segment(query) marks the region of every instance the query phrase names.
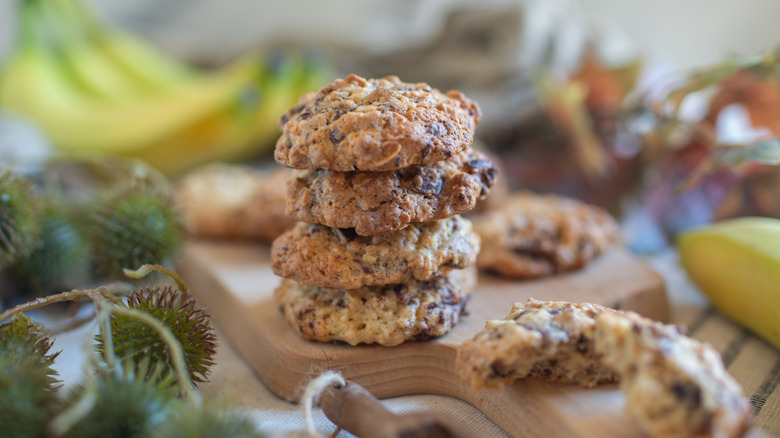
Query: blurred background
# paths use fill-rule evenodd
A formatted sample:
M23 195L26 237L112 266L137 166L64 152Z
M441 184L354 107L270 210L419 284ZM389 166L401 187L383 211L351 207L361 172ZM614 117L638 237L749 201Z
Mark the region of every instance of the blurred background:
M777 215L780 203L769 188L774 182L780 100L773 48L780 34L772 18L780 15L780 3L771 0L626 2L615 0L488 0L477 3L457 0L404 1L298 0L278 3L243 0L84 0L77 2L0 0L0 103L4 116L0 139L0 159L22 163L49 154L107 153L143 159L174 181L204 163L219 161L269 166L279 116L303 94L353 72L369 78L393 74L408 82L424 81L441 90L457 88L480 103L485 116L477 131L476 144L494 154L510 187L564 194L606 207L622 220L627 231L642 229L630 243L637 252L659 249L677 230L717 218L748 214ZM125 73L112 71L117 57Z

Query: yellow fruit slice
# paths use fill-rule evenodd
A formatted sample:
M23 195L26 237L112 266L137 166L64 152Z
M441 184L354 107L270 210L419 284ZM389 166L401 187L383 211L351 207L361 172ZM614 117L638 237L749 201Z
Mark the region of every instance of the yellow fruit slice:
M681 264L690 277L718 310L763 338L780 349L780 219L749 217L729 220L709 225L682 233L677 242Z

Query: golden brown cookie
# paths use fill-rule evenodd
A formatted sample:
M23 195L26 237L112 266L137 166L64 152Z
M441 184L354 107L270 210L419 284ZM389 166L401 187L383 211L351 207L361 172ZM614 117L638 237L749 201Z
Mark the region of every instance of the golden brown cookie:
M478 151L468 150L449 159L422 166L412 166L394 171L376 172L337 172L321 170L296 171L288 186L287 213L296 220L339 228L354 228L357 234L364 236L376 235L401 229L410 223L423 222L447 218L467 211L474 207L477 201L487 195L496 177L496 170L491 161Z
M596 318L596 351L603 356L603 362L617 372L620 377L628 411L651 437L740 437L752 424L750 405L743 395L741 387L727 372L717 351L709 345L683 335L678 327L653 321L631 312L622 312L618 314L603 313Z
M447 274L423 281L412 280L405 284L361 288L352 290L323 288L302 285L286 278L275 291L275 298L282 308L286 322L304 339L322 342L340 341L351 345L376 343L387 346L395 346L407 341L423 341L446 334L457 324L467 302L471 290L476 282L476 269L470 268L463 270L454 270Z
M506 201L510 194L510 189L507 174L501 162L500 158L490 153L485 151L484 146L476 149L483 153L493 164L497 170L492 184L489 193L478 201L473 209L464 213L466 216L471 217L497 209Z
M177 186L177 199L184 211L192 234L196 236L237 239L252 239L271 241L294 224L294 220L285 214L286 198L286 185L291 176L292 172L286 169L277 169L266 172L258 171L245 166L221 164L211 164L196 170L184 177Z
M480 269L497 273L510 278L528 278L539 277L580 268L605 251L620 244L621 240L620 230L614 219L603 209L574 200L552 195L538 195L528 192L519 192L513 194L497 209L472 218L475 229L482 239L482 247L477 263Z
M523 378L537 378L549 381L591 387L598 384L617 381L615 373L603 366L594 350L595 317L602 312L614 312L614 310L590 303L579 304L557 301L541 301L531 299L514 305L509 315L503 320L492 320L487 322L485 328L458 348L456 366L457 373L475 388L500 388L500 384L508 384Z
M282 166L299 169L324 169L336 171L385 171L443 160L464 151L472 142L475 128L482 118L478 105L458 91L449 91L445 94L424 83L404 83L394 76L377 79L366 79L353 74L343 79L338 79L316 93L303 96L298 105L286 113L282 119L282 134L275 147L275 159Z
M330 228L317 224L299 223L276 239L271 248L272 268L277 275L295 280L303 284L330 288L355 289L360 287L402 283L411 279L424 280L447 273L452 269L460 269L470 266L475 262L479 247L479 238L473 231L470 220L458 216L446 219L418 224L412 224L401 230L374 236L365 237L357 235L353 229Z

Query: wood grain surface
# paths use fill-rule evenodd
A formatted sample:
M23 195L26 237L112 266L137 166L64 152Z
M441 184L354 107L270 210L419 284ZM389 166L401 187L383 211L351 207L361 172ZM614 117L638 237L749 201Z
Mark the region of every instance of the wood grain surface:
M204 303L220 328L272 392L286 400L297 402L307 382L327 369L337 370L346 378L363 386L378 398L425 393L453 396L472 404L514 437L621 437L642 436L636 424L624 414L624 399L615 384L592 389L530 381L520 382L501 391L472 389L454 373L454 363L457 347L484 327L486 320L505 318L514 303L530 297L545 300L588 301L616 308L633 310L652 318L667 321L669 309L663 279L642 261L622 250L615 250L602 256L585 269L541 280L527 281L509 281L482 274L468 307L469 312L449 334L431 341L406 343L396 347L369 345L355 347L344 344L310 342L301 339L286 323L272 296L280 280L269 267L269 246L260 244L243 244L203 241L196 241L188 244L178 270L196 297Z

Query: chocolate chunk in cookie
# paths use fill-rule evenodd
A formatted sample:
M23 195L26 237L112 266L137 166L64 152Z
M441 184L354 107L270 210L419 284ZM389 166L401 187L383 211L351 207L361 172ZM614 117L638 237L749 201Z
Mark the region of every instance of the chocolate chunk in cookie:
M287 112L282 118L282 134L276 145L274 157L280 165L298 169L322 169L338 171L386 171L443 160L462 152L472 143L475 127L482 118L478 105L457 91L441 92L424 83L404 83L394 76L377 79L365 79L354 74L342 79L338 79L316 93L303 96L298 105Z

